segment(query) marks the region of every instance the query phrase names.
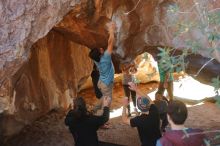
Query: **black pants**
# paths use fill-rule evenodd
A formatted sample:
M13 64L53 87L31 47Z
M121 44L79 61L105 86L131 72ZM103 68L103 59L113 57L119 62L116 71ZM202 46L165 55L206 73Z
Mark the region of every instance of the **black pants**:
M136 107L136 92L129 89L129 85L123 85L123 87L124 91L126 98L127 96L130 101L130 96L131 96L134 107ZM130 104L128 104L128 108L127 106L128 109L129 114L130 112Z
M168 82L168 86L166 90L167 90L169 98L169 101L172 101L173 99L173 81L169 81L171 82ZM159 83L158 92L162 93L163 96L164 94L165 89L164 86L164 82L161 82Z
M93 86L95 93L96 96L99 100L102 96L102 93L98 87L97 85L99 80L99 72L95 70L93 70L91 74L91 75Z
M167 115L167 113L161 113L160 116L160 118L162 122L161 128L162 132L165 132L165 129L168 124Z

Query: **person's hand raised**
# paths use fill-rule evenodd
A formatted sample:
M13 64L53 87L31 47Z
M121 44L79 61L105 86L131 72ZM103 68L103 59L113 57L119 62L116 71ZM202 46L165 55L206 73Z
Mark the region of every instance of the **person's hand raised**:
M111 22L108 26L108 32L110 33L114 33L115 29L116 29L116 25L115 22Z
M128 97L123 97L122 102L123 106L128 106L129 102Z
M129 85L129 89L133 91L136 91L137 89L137 85L135 83L131 82L129 82L128 85Z

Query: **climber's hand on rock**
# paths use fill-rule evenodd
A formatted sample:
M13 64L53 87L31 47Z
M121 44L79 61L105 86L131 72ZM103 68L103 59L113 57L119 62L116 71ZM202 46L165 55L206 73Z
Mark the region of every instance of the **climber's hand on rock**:
M110 33L114 33L116 26L115 22L111 22L110 24L109 22L108 29L109 34Z
M129 89L133 91L136 91L137 89L137 85L135 83L131 82L129 82L128 85L129 85Z

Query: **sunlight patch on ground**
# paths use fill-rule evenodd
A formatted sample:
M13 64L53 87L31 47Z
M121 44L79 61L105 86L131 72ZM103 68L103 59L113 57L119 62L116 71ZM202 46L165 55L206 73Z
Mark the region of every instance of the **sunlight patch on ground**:
M110 119L114 118L119 117L122 115L122 108L124 107L121 107L117 109L113 109L110 113ZM202 105L204 104L204 102L200 102L200 103L192 105L188 104L185 105L188 107L188 108ZM131 113L135 112L134 111L134 107L132 102L130 102L131 109ZM139 109L138 111L140 112Z
M180 81L174 81L174 97L181 100L181 99L189 101L199 101L207 97L213 97L215 96L214 87L201 83L198 81L189 76L188 76L184 78L179 80ZM110 114L110 118L113 118L121 116L122 112L122 106L121 108L115 109L114 108ZM155 99L155 93L158 91L156 90L152 91L147 93L149 97L153 100ZM199 103L195 102L198 104L192 104L194 105L187 104L187 107L199 106L205 104L202 102ZM130 102L131 110L131 112L134 112L134 107L132 102ZM167 94L165 91L165 95Z
M122 111L123 107L121 106L120 108L111 110L110 115L110 119L114 118L119 117L122 115ZM130 102L130 107L132 115L133 115L134 111L134 107L132 102ZM140 112L139 109L138 111Z
M199 106L204 104L204 102L200 102L200 103L192 105L186 104L187 107L192 107Z
M122 115L122 106L121 108L115 109L113 109L110 113L110 119L118 117Z
M178 99L185 99L194 101L198 101L203 99L207 97L213 97L215 96L214 87L201 83L198 81L189 76L188 76L184 78L179 80L180 81L174 81L174 97L176 97ZM151 98L153 101L155 97L155 94L157 90L156 90L149 93L148 94ZM165 95L167 95L166 91L165 90Z
M156 90L153 91L148 93L148 96L152 99L150 100L155 100L155 93L158 91Z
M174 96L186 99L195 100L201 100L207 97L211 97L215 96L214 87L201 83L198 81L189 76L188 76L184 78L174 82Z

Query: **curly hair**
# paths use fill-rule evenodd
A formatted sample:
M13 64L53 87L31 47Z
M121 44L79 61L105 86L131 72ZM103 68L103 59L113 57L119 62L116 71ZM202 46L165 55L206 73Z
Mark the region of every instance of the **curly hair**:
M84 116L85 118L87 114L87 110L85 100L81 97L76 97L73 102L74 104L74 116L77 117L75 118L79 120L84 118Z
M89 57L93 60L97 62L100 62L101 56L101 54L98 48L95 48L91 49L91 50L89 54Z

